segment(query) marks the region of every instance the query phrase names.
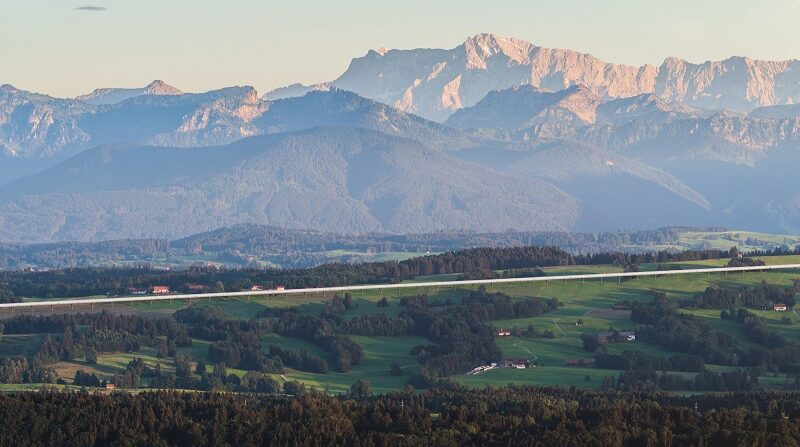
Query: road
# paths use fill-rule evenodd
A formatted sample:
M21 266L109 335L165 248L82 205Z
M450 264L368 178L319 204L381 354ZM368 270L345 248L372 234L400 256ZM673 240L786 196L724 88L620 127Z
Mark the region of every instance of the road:
M561 328L556 320L557 319L553 319L553 321L556 327L562 332L564 336L566 336L568 335L565 330Z
M281 296L317 294L363 291L375 291L429 288L475 286L498 284L519 284L556 281L617 279L653 276L688 275L699 274L756 272L774 270L800 270L800 264L779 265L748 267L728 267L638 272L566 275L455 281L442 281L411 283L361 285L296 289L187 294L178 294L114 297L94 298L80 298L33 301L18 303L0 303L0 309L31 308L52 306L66 306L147 302L225 298L269 296Z

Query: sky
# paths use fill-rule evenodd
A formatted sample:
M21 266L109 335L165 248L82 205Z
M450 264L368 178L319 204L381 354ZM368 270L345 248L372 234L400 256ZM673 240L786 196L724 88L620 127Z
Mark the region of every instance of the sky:
M351 59L376 48L454 48L471 35L484 32L520 38L541 46L585 51L609 62L639 65L646 63L657 65L670 55L696 62L723 59L735 55L771 60L800 59L800 0L508 0L398 0L394 1L366 0L83 0L2 0L0 19L0 84L11 84L19 88L60 97L72 97L100 87L141 87L158 78L185 91L204 91L234 85L252 85L262 92L297 82L308 84L333 80L346 69Z

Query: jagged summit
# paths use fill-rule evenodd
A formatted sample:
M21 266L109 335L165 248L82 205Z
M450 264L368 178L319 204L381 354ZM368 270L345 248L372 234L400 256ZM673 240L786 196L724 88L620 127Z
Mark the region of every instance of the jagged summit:
M528 84L551 91L561 90L575 84L582 84L605 100L633 97L642 94L653 94L668 102L680 102L692 107L707 109L727 109L744 112L762 106L800 103L800 60L764 61L738 56L719 61L709 61L697 64L675 57L667 57L660 66L644 65L639 67L605 62L589 54L571 50L540 47L524 40L487 33L481 33L470 37L453 49L423 49L378 51L372 50L363 57L353 59L349 67L333 84L337 86L437 121L443 121L459 109L475 105L490 92Z
M443 121L456 110L474 105L492 91L506 89L520 85L531 85L551 91L561 90L575 84L582 84L599 96L606 98L626 97L652 90L657 69L649 66L642 68L610 64L587 54L569 50L543 48L520 39L484 33L467 38L461 45L449 50L437 49L392 50L379 57L377 53L354 59L346 72L332 83L336 86L437 121Z
M144 88L146 94L165 95L179 95L184 93L182 91L168 84L161 80L155 80Z

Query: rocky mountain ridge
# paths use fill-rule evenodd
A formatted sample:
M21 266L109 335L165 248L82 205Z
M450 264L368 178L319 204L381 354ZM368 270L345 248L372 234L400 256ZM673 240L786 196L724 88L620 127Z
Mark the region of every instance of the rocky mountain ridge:
M521 85L529 85L554 92L580 83L604 99L626 98L644 94L653 94L667 102L678 102L697 108L747 111L760 107L798 103L800 99L800 61L763 61L742 57L733 57L720 61L693 63L674 57L667 58L660 66L646 65L638 67L605 62L591 55L571 50L544 48L522 40L485 33L472 36L453 49L424 49L369 51L365 56L353 59L347 70L330 84L437 121L443 121L459 109L474 105L493 90L502 90ZM294 86L294 92L300 95L312 87Z

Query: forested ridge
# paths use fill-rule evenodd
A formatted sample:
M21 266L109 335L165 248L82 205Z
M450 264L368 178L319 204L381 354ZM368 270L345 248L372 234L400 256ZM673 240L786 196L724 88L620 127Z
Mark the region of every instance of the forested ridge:
M682 231L725 231L718 227L671 227L649 230L596 233L511 231L499 233L479 233L464 231L441 231L433 233L394 235L381 233L361 234L330 233L251 224L241 224L194 235L179 240L153 239L131 239L96 242L0 243L0 270L19 270L29 267L50 269L107 266L117 263L138 263L161 262L187 266L194 263L193 257L211 260L229 265L248 266L253 264L253 258L266 259L281 268L309 268L332 262L350 263L363 261L363 255L353 254L331 255L331 251L370 253L418 253L455 251L473 247L557 246L571 253L593 253L620 250L645 253L650 245L667 245L677 242Z
M726 258L730 256L729 251L714 250L634 254L615 252L574 255L554 247L525 246L527 247L476 248L419 257L401 261L374 262L358 264L329 264L307 269L226 268L193 266L186 269L166 270L148 266L107 268L73 268L44 271L6 272L0 274L0 298L6 293L16 296L47 297L71 297L112 294L117 295L128 293L130 288L146 288L156 285L167 285L174 291L186 291L189 284L205 284L217 290L240 291L257 284L268 288L280 285L295 288L398 282L422 275L462 273L470 277L493 277L495 270L532 269L555 266L615 264L626 268L644 263L663 263ZM764 254L784 254L779 251ZM531 274L536 275L536 270L531 270Z
M495 445L564 446L588 445L605 446L752 446L775 447L796 445L800 437L800 399L794 393L727 394L681 397L657 393L621 393L568 389L519 387L473 390L457 387L416 393L406 390L379 396L334 397L312 392L293 397L263 397L213 393L148 392L136 395L45 392L0 395L1 445L65 445L88 446L115 445L269 445L452 446Z

